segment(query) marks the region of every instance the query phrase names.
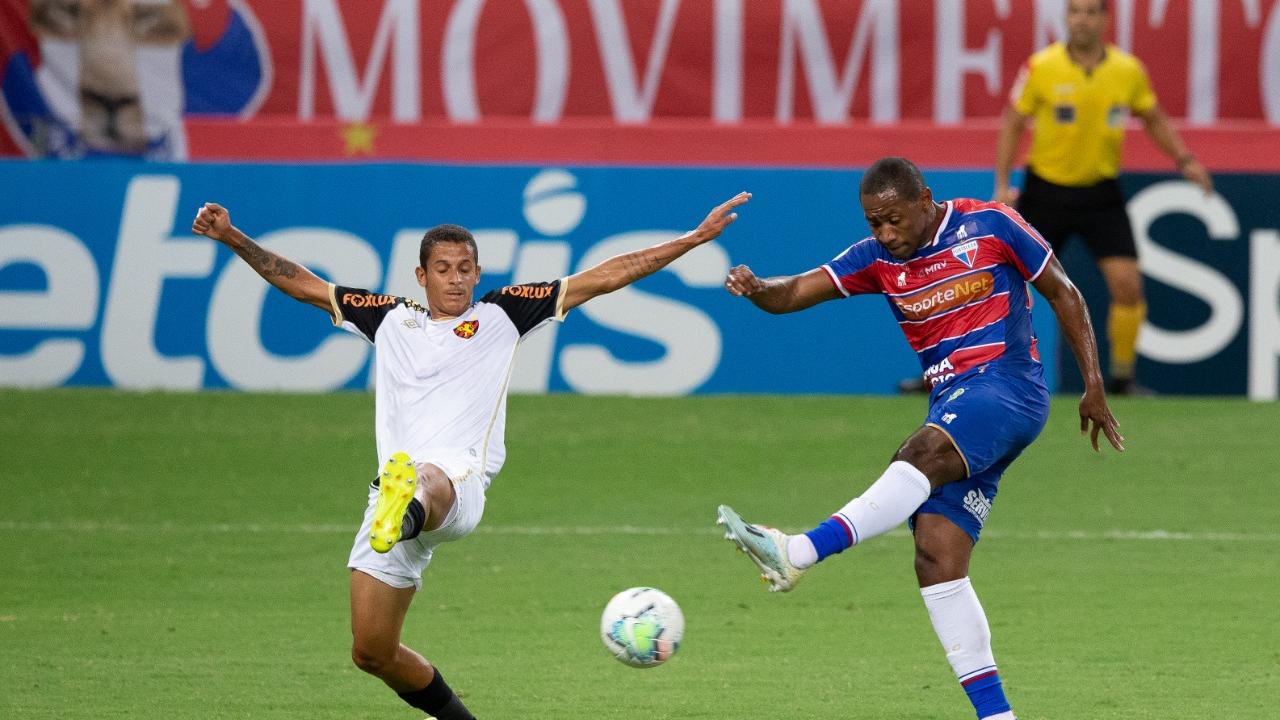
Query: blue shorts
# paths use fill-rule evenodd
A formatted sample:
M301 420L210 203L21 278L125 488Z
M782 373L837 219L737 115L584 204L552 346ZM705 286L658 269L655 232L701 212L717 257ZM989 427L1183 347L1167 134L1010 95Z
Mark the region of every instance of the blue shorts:
M1049 414L1049 393L1040 378L1004 372L995 364L989 364L956 379L942 392L933 398L924 424L939 429L947 435L960 453L966 465L966 478L935 488L917 512L943 515L964 530L976 544L996 495L1000 478L1004 471L1041 432ZM910 524L914 530L914 515Z

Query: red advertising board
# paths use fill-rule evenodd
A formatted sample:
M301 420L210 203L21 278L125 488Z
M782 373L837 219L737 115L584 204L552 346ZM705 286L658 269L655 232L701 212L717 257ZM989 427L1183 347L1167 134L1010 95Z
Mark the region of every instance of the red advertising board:
M0 152L69 157L122 153L162 159L222 157L419 157L470 158L455 142L464 142L492 161L495 147L511 147L515 158L536 159L566 144L583 158L644 160L654 147L673 147L671 158L721 154L721 137L739 151L725 160L771 163L778 153L800 165L845 160L849 143L868 136L898 146L920 135L943 161L967 164L971 145L990 149L989 121L1000 113L1013 77L1030 52L1063 35L1063 0L381 0L0 0L0 83L5 127ZM1111 39L1145 61L1162 105L1189 128L1210 128L1233 138L1215 153L1230 161L1240 143L1271 143L1280 124L1280 3L1275 0L1112 0ZM1255 170L1258 155L1239 153L1238 162ZM426 136L447 136L451 144L418 141ZM751 139L764 138L781 149L759 148ZM704 143L666 138L712 138Z

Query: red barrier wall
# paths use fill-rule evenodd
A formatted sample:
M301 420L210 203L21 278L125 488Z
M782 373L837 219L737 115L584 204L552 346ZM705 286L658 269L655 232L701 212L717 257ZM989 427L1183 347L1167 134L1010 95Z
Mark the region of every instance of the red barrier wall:
M110 65L85 68L84 44L103 41L88 31L87 11L68 15L63 1L34 23L32 10L51 0L0 0L0 152L73 158L97 154L139 155L154 159L339 159L354 157L493 162L530 161L849 166L893 151L940 166L989 166L994 127L1014 75L1031 52L1063 34L1062 2L1021 0L189 0L171 0L178 32L154 37L163 24L141 22L128 2L109 4L133 45L112 40ZM1186 127L1191 146L1212 169L1275 170L1280 146L1280 0L1112 0L1112 40L1145 60L1162 105ZM100 117L83 98L95 95L142 108L140 116L119 115L118 135L135 127L134 143L107 148L84 141L84 117ZM1165 170L1169 165L1140 138L1129 143L1129 167ZM106 85L85 89L86 77ZM167 4L148 0L148 13Z

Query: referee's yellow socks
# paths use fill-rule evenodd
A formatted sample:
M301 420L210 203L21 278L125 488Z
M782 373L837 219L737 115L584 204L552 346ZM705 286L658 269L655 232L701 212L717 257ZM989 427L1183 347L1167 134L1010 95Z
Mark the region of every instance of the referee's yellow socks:
M1145 303L1130 305L1120 305L1112 303L1109 310L1108 333L1111 361L1110 365L1112 378L1134 378L1136 359L1136 347L1139 331L1146 317L1147 307Z

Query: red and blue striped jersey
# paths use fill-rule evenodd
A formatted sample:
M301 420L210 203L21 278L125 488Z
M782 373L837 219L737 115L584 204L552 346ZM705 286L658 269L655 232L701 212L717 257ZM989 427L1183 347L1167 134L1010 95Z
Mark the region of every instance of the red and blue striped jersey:
M1005 370L1040 377L1039 357L1031 321L1031 299L1026 282L1035 280L1047 265L1053 253L1048 243L1016 212L1004 204L967 199L944 202L945 215L933 240L921 246L909 260L899 260L872 237L858 241L822 268L843 295L883 293L908 342L918 355L927 385L935 389L971 369L998 360Z

